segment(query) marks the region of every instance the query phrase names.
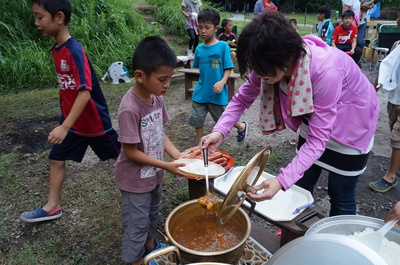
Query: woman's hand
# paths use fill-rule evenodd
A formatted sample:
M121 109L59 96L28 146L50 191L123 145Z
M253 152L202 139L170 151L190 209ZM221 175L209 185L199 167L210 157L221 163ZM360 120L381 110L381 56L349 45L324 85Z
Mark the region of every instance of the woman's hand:
M257 191L263 189L265 190L261 193L255 194L248 192L247 194L249 198L257 202L272 199L275 194L281 189L282 189L282 186L279 181L275 178L269 178L264 181L260 184L252 187Z
M214 132L210 134L203 137L202 138L201 140L202 144L201 148L203 148L203 149L208 147L209 153L212 153L216 151L218 147L221 143L223 139L223 137L222 133L218 132Z

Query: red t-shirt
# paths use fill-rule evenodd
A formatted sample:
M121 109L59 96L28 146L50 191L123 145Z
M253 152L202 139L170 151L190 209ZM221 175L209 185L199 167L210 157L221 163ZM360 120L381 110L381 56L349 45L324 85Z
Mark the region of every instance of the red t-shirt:
M85 89L90 91L91 97L79 117L73 125L71 131L81 136L92 137L100 136L105 134L113 129L107 106L106 101L102 92L96 76L83 47L72 37L59 47L53 47L52 52L55 67L57 74L59 86L60 103L62 115L60 119L60 125L64 121L69 114L78 95L78 90Z
M332 40L335 40L335 44L352 44L352 39L357 39L357 35L358 31L357 27L355 25L351 24L351 25L347 30L342 26L344 25L340 25L336 27L335 27L332 38Z

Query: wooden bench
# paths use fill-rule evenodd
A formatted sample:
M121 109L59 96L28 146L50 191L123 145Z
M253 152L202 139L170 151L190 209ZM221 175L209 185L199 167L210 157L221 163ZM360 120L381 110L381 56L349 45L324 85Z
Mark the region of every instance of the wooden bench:
M186 68L182 69L179 69L179 72L184 73L185 77L185 99L189 99L194 90L193 83L193 81L198 81L199 77L199 69L191 69ZM240 76L241 75L235 73L231 73L229 77L227 82L228 90L228 99L231 100L235 92L234 90L235 88L235 80L239 78Z

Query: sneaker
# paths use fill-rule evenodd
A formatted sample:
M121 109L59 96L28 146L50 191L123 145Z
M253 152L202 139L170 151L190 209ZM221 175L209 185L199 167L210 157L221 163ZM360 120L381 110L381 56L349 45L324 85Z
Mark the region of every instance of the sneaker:
M149 250L144 249L146 250L145 251L143 255L143 257L146 256L152 252L156 250L166 246L166 245L160 242L156 239L154 241L155 246L153 249Z
M240 142L244 141L247 135L248 127L248 126L247 122L242 122L245 124L245 128L242 131L238 132L237 139L238 142Z
M369 187L375 191L380 192L385 192L397 185L398 181L396 178L392 183L387 181L383 178L382 178L377 181L371 182L369 183Z
M21 220L27 222L38 222L52 220L56 219L61 217L62 213L61 207L59 205L58 207L57 208L50 212L45 211L42 207L39 207L35 210L22 213L20 217Z
M190 49L188 49L187 52L187 56L193 56L193 51Z

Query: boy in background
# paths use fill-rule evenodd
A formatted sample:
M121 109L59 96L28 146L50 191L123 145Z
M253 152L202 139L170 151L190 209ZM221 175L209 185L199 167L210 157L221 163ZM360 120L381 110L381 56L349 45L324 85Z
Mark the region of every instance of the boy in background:
M153 36L142 39L137 45L132 59L133 73L136 83L122 98L118 112L119 128L119 140L122 144L122 149L115 166L115 183L122 193L122 199L121 216L124 232L122 240L122 259L127 263L137 265L142 264L142 257L163 245L155 239L155 233L161 217L161 187L164 177L164 169L175 175L183 175L177 168L186 165L182 163L162 161L165 150L173 159L178 159L182 156L165 134L163 124L170 120L162 96L166 94L176 65L176 56L172 50L165 41L158 37Z
M117 140L118 136L112 126L106 102L92 66L83 48L69 33L68 25L72 11L70 0L32 0L32 9L35 19L35 24L44 36L54 37L56 43L52 49L52 54L58 78L60 101L62 115L60 119L60 125L53 129L48 136L48 142L53 145L49 155L50 163L50 184L48 200L47 204L32 211L22 213L20 218L27 222L35 222L51 220L61 217L62 213L60 205L62 185L65 179L65 170L66 160L81 162L89 145L101 160L115 159L119 156L120 145Z
M217 39L221 41L226 41L231 49L231 58L233 63L236 57L236 53L232 49L236 50L236 44L237 38L235 34L235 33L232 32L233 26L233 24L231 20L227 19L223 19L221 23L221 25L224 30L225 31L218 35Z
M331 43L332 46L337 48L349 54L357 65L362 55L362 51L357 45L357 35L358 31L357 27L353 24L354 18L354 12L351 10L346 10L342 15L342 24L336 27L335 27L332 38Z
M333 34L334 29L333 25L330 20L331 15L331 11L329 7L325 5L320 7L319 7L317 11L317 17L318 21L320 21L316 26L316 33L318 37L320 37L323 41L329 45L331 45L332 34Z
M201 139L204 134L203 127L207 113L209 112L216 123L228 103L228 92L226 84L233 67L233 63L230 57L230 50L229 46L226 42L217 40L215 36L220 20L220 16L217 11L210 9L205 9L199 13L198 19L199 21L199 33L204 42L197 47L194 58L193 67L199 69L199 79L192 96L192 106L188 120L189 125L193 126L196 130L197 140L197 144L201 147ZM236 141L241 142L246 138L248 127L247 122L237 122L234 127L237 128L238 133Z

